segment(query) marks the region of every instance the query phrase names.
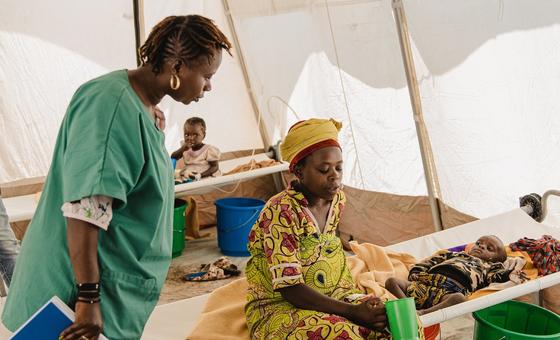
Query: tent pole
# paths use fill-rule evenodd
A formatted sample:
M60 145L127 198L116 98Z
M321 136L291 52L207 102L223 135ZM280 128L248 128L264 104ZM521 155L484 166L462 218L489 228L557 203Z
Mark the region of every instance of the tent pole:
M436 170L428 134L423 117L420 95L416 74L405 13L402 0L392 0L392 6L396 22L402 56L403 60L411 103L420 149L427 187L431 212L435 230L438 231L442 230L442 225L441 214L437 199L439 196L439 184L437 178Z
M141 62L139 53L139 49L142 44L145 40L145 31L144 8L144 0L133 0L134 21L135 37L135 51L137 66L140 66Z
M238 57L240 67L241 67L247 91L249 92L250 101L258 123L259 123L259 128L265 151L267 151L272 145L265 125L263 119L261 112L257 104L256 98L252 88L245 59L240 46L239 39L235 27L228 0L222 0L223 5L230 30L231 31L234 48Z

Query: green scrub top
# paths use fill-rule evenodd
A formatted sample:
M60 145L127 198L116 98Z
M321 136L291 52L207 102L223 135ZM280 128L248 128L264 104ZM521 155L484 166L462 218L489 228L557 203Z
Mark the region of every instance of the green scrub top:
M174 193L171 162L164 146L164 136L131 87L126 70L113 72L90 81L80 87L72 98L58 135L51 166L38 207L24 238L1 321L13 332L55 294L71 306L76 302L76 283L68 251L66 232L66 219L62 214L61 208L64 203L95 195L113 196L113 216L107 231L99 230L98 255L100 271L101 307L104 325L104 334L110 339L139 339L145 324L157 301L167 273L171 258L172 234L172 216Z

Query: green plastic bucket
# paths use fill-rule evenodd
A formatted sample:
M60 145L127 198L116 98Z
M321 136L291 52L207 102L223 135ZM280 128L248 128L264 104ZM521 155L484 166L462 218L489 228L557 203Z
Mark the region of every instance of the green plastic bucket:
M496 305L487 308L473 313L475 321L473 340L517 340L540 339L560 339L560 316L541 307L526 303L517 301L506 301L506 302Z
M179 199L175 199L174 207L173 220L173 230L172 253L172 258L174 258L181 255L184 249L185 245L185 212L187 205L185 201Z

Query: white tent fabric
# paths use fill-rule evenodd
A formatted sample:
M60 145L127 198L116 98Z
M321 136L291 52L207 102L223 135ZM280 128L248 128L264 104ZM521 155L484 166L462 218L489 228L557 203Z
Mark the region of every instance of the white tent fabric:
M434 152L443 201L465 213L481 218L517 207L519 197L531 192L541 193L548 189L560 186L559 170L560 122L558 95L560 84L558 57L560 53L560 3L553 1L484 1L404 1L423 103L423 109ZM279 96L287 100L303 119L312 116L337 116L347 123L343 134L347 171L346 182L367 190L414 195L424 194L420 161L410 106L406 93L406 85L390 1L265 1L256 6L245 0L230 0L236 25L248 63L252 82L261 103L267 103L270 97ZM265 116L270 135L279 136L295 119L285 107L277 105ZM350 120L356 144L351 140ZM338 76L337 65L343 71Z
M464 212L479 217L492 216L516 206L520 195L560 187L560 114L560 62L560 2L553 0L454 0L436 1L404 0L423 103L423 109L434 153L443 201ZM345 182L359 188L403 195L426 195L423 173L390 0L229 0L235 25L246 60L252 89L271 142L277 142L296 119L316 116L335 117L346 125L341 135L346 163ZM0 17L0 183L46 174L60 121L72 94L81 83L111 70L135 67L132 3L128 0L107 0L83 2L60 0L55 2L2 0ZM222 67L214 80L214 88L204 101L186 108L164 100L161 107L168 116L167 147L171 151L180 143L182 122L189 116L198 115L206 119L209 127L207 141L225 151L263 147L261 136L237 58L224 55ZM221 0L166 1L144 0L146 29L168 14L201 14L212 18L232 38ZM549 214L547 223L560 226L560 214L557 209ZM297 117L278 101L273 96L284 98L297 112ZM470 234L464 228L460 238Z
M390 1L330 1L327 8L324 1L292 1L287 4L269 1L270 7L255 8L249 1L230 1L255 91L265 117L269 135L280 138L289 126L301 119L313 117L334 117L343 122L341 137L345 158L345 183L363 189L405 195L426 195L427 191L399 48L395 25L391 17ZM277 101L271 100L274 95L284 98L297 113L297 117Z
M0 155L0 183L47 175L58 128L73 93L83 82L113 70L136 67L135 40L132 2L126 0L93 2L78 2L63 0L54 2L30 1L24 5L14 0L3 0L0 15ZM200 102L186 107L167 98L160 104L169 119L166 131L166 145L169 151L176 149L182 138L182 127L185 119L195 115L203 117L207 121L208 131L206 142L218 146L222 152L263 147L255 115L251 106L237 58L224 54L221 69L213 79L213 90ZM231 37L220 0L208 1L145 1L146 13L146 28L149 29L165 16L173 14L206 14L214 19L227 35Z
M344 182L352 187L404 195L427 195L426 185L414 123L410 113L408 93L406 88L396 89L391 88L375 89L346 73L342 73L346 93L350 99L348 105L350 116L347 114L340 88L338 68L331 64L324 52L310 55L297 82L289 102L292 107L297 108L301 119L315 117L334 118L343 122L343 130L339 137L345 151ZM288 117L289 126L298 120Z
M420 84L425 118L432 143L443 201L463 212L480 218L516 207L519 196L560 186L560 158L558 153L560 125L558 97L560 65L557 61L560 54L560 3L550 0L535 3L528 0L419 1L406 0L405 5ZM301 118L316 116L334 116L346 123L342 136L347 166L345 182L362 189L405 195L426 195L426 190L390 0L323 0L263 1L229 0L234 23L246 61L253 91L271 142L276 142L297 118L281 103L270 98L278 96L289 102ZM23 6L14 0L4 0L0 17L0 129L0 182L45 175L49 164L56 131L71 95L81 82L113 69L134 66L134 39L131 2L121 0L79 4L65 0L47 4L36 0ZM184 108L168 102L161 103L169 117L167 147L171 150L179 144L182 123L188 116L199 115L208 120L208 141L226 151L263 146L239 64L239 59L226 56L214 82L214 89L203 102ZM211 17L232 38L221 1L147 1L143 2L147 29L167 14L199 13Z
M453 1L443 3L415 1L406 2L410 31L425 65L424 69L418 68L424 111L433 148L443 198L445 202L465 213L480 217L484 217L508 210L515 205L519 197L531 192L542 193L547 190L560 187L560 137L560 103L557 99L560 93L560 4L556 1Z
M134 46L134 32L132 2L124 0L106 0L94 2L79 2L64 0L53 2L29 1L24 4L16 0L2 0L0 18L0 183L31 177L45 176L49 167L57 131L71 96L81 83L113 69L131 67L135 65Z

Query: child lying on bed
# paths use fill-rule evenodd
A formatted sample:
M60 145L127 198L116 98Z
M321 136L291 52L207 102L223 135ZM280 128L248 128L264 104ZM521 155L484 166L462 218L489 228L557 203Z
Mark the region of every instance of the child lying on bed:
M219 167L220 151L216 147L203 143L206 133L206 125L204 119L197 117L193 117L186 120L184 127L184 139L180 148L171 154L171 158L178 159L175 175L175 181L180 183L191 180L199 180L202 178L212 176L216 177L220 175Z
M519 262L524 260L520 258L511 258L506 262L507 257L505 248L502 242L498 237L490 235L480 237L469 251L453 252L447 250L439 251L422 262L415 265L410 269L408 281L390 277L385 284L385 288L398 298L415 297L416 307L420 315L432 312L465 301L467 296L477 290L485 287L494 282L505 282L510 280L521 281L525 280L524 274L519 270L513 268L519 268Z

